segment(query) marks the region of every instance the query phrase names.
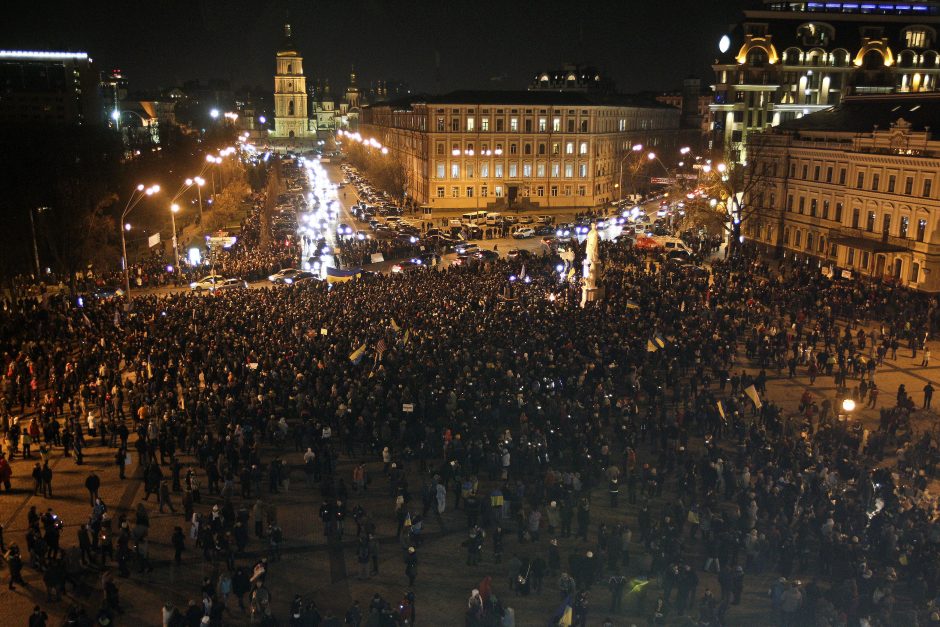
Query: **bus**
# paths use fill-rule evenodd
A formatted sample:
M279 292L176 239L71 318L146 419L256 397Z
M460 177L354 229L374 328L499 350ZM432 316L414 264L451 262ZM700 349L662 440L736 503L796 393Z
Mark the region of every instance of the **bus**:
M486 211L474 211L476 212L465 213L461 215L463 222L478 225L486 224L485 223L488 212Z

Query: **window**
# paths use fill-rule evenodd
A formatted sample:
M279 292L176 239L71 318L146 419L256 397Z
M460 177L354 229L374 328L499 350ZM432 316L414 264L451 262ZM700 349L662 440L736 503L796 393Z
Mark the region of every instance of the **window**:
M451 194L452 198L458 198L459 196L459 187L455 186L452 186L451 190Z
M876 220L876 215L875 211L868 211L867 215L866 230L869 232L874 232Z
M839 184L841 185L845 185L847 172L845 168L844 168L840 170Z
M473 178L474 176L474 167L472 163L468 163L467 165L466 163L465 170L466 178Z
M915 262L911 264L909 279L910 282L919 282L919 273L920 269L919 264Z
M579 146L579 155L587 155L588 153L588 142L581 142Z
M436 164L436 178L441 179L446 178L446 164L442 162Z
M796 174L796 165L792 163L791 162L790 167L789 178L795 178Z
M437 143L436 148L436 154L439 155L444 155L445 153L445 147L443 143Z
M571 192L572 189L570 185L565 185L563 189L563 195L567 197L572 195Z
M517 154L518 150L518 145L515 143L511 143L509 146L509 154L513 155Z
M444 198L445 196L445 190L444 186L438 186L436 189L436 194L437 198Z
M532 164L527 162L523 164L523 177L531 177L532 175Z
M870 262L870 253L867 251L863 251L861 259L861 269L868 269Z
M489 175L489 163L485 162L480 164L480 177L483 178L487 178Z
M451 163L451 178L456 179L460 177L460 167L459 163Z
M482 117L481 120L481 131L484 132L488 132L489 130L489 118L487 117Z
M551 163L551 176L555 178L559 177L560 175L560 164L556 162Z
M833 168L828 166L826 176L826 180L827 184L832 182Z
M567 132L572 133L575 131L575 120L573 119L568 119L567 122Z
M905 189L904 194L909 195L913 194L913 184L914 180L913 177L907 177L905 181Z
M931 193L932 183L932 179L925 179L923 185L923 190L922 197L930 197Z
M872 179L872 191L878 191L879 189L880 175L876 173L874 173Z
M544 197L544 190L545 192L544 186L537 186L536 191L536 195L539 197Z
M864 174L863 172L859 172L857 176L857 179L856 188L860 189L863 188L864 182Z
M494 189L494 196L498 198L503 196L503 186L499 185L496 185Z
M561 118L559 117L553 117L552 122L552 131L555 132L560 132L561 130Z
M822 214L822 218L828 220L829 218L830 202L828 199L824 199L823 202Z
M510 120L510 131L513 132L518 132L519 128L519 121L517 117L511 117Z
M904 33L906 45L909 48L923 48L927 47L927 42L928 40L927 33L924 29L916 28L910 28Z
M888 193L894 193L895 189L896 181L896 175L890 175L888 179L887 190Z
M798 211L800 214L804 214L805 204L805 198L801 196L799 199L798 207Z
M518 175L518 166L516 162L510 162L508 171L509 173L509 178L516 178Z
M814 179L815 181L819 181L820 171L820 167L821 166L817 165L814 168Z
M839 202L840 203L836 203L834 221L841 223L842 221L843 203Z
M817 215L818 202L816 198L812 198L810 202L810 214L812 217L816 217Z
M916 240L919 242L924 242L927 225L927 219L919 219L917 225L917 233Z
M496 121L496 132L503 132L504 130L504 119L502 118L497 118Z
M775 209L776 207L776 196L775 192L771 192L770 195L769 203L769 207Z
M891 218L891 214L885 214L883 217L882 233L886 235L890 233Z
M814 234L808 231L806 239L806 250L812 252L814 243Z
M909 224L910 220L908 216L903 216L900 218L899 231L899 237L904 238L908 238Z
M554 185L550 186L550 196L553 197L557 197L558 195L558 187L557 185Z
M494 167L494 176L497 178L501 178L503 177L504 167L502 163L496 163Z
M524 126L525 132L530 133L532 132L532 121L529 117L524 120Z
M858 208L854 208L852 218L852 225L851 223L852 228L859 228L860 211Z
M784 242L785 246L790 244L790 230L789 228L785 228L784 233Z
M585 119L580 121L580 132L587 132L588 130L588 120Z
M564 167L565 174L565 178L572 178L573 176L573 164L567 163L566 163Z
M484 198L488 197L488 186L484 185L481 188L480 192L480 196Z
M830 257L834 259L838 257L838 246L839 245L830 243L830 247L829 252Z
M541 117L540 117L538 121L538 131L541 132L546 132L547 130L547 118Z
M855 249L849 248L847 252L846 265L850 267L854 265L855 255Z
M539 143L538 146L538 154L541 155L545 155L546 153L546 147L545 143Z
M538 163L536 166L536 176L540 178L544 178L545 176L546 170L545 163Z
M472 186L467 186L466 189L466 197L470 198L474 197L474 187Z
M586 186L582 185L579 185L577 190L578 192L578 196L582 197L586 196Z
M466 132L475 132L475 117L469 115L466 119Z
M798 229L795 231L794 242L794 247L798 248L801 246L802 242L802 231Z
M527 155L531 155L532 153L532 145L529 143L525 143L523 147L524 147L524 154Z
M438 132L441 132L445 131L445 118L442 116L438 116L437 119L437 125L436 127Z
M587 164L583 163L579 165L579 177L582 178L586 178L587 176L587 168L588 168Z
M554 155L559 155L560 153L560 143L556 142L552 142L551 154Z
M805 180L807 179L808 171L808 166L804 164L802 167L801 174L801 178Z
M792 212L793 208L793 197L792 195L788 195L787 200L787 211Z
M459 118L452 118L451 128L453 132L459 132L460 128L460 122Z
M574 154L574 142L566 142L565 149L565 154L572 155Z

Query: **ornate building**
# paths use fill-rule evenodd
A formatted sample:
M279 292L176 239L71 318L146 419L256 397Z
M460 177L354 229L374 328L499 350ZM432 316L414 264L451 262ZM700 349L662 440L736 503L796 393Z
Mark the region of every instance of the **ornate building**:
M719 40L719 54L713 65L715 75L713 112L715 141L722 145L730 160L745 161L748 134L836 105L846 96L857 94L935 91L940 73L937 30L940 25L940 2L923 0L889 1L869 4L856 2L808 2L784 0L752 0L752 8L745 10L743 21Z
M635 153L633 146L640 143L669 163L678 152L680 110L659 103L616 94L593 95L584 91L532 91L459 91L437 96L418 96L377 103L363 108L359 132L362 141L374 140L405 165L407 173L407 193L415 202L441 208L505 208L508 197L525 198L528 206L578 208L598 207L618 198L621 179L626 187L621 163ZM653 169L643 172L644 177L657 176ZM667 167L651 160L649 168Z
M269 136L276 138L304 138L312 136L308 119L308 98L306 88L306 81L303 71L303 61L293 41L290 24L284 24L284 39L277 53L274 98L275 115L274 129Z
M337 125L341 128L355 130L358 128L359 116L363 103L362 98L362 94L357 84L357 80L354 68L350 72L349 84L346 89L343 100L339 106L339 121Z
M314 131L323 134L332 133L336 128L336 110L328 78L325 79L322 87L318 88L313 104L313 109L311 119Z
M940 93L848 96L837 107L783 123L774 129L752 135L749 141L750 162L745 186L743 236L755 243L838 276L860 275L887 280L928 292L940 292L940 140L933 129L940 129Z

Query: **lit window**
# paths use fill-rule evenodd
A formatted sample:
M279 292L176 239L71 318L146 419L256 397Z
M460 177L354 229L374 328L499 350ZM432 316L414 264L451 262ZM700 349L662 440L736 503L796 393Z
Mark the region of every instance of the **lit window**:
M541 132L546 132L547 128L547 119L545 118L539 118L538 123L538 131Z
M560 176L560 164L556 162L551 163L551 176L556 178Z
M566 154L570 155L574 154L574 142L566 142L565 153Z
M586 142L581 142L579 148L579 154L582 155L587 155L588 153L588 143Z
M460 177L460 167L459 163L452 163L451 166L451 178L455 179Z
M444 198L445 196L445 189L443 186L439 186L436 188L436 192L437 198Z
M446 163L438 163L436 166L436 174L438 179L443 179L446 175Z
M532 175L532 165L529 163L524 163L523 166L523 176L526 177L531 177Z
M486 132L490 131L489 130L489 119L488 117L484 117L482 118L481 119L481 131Z
M489 175L489 163L480 163L480 177L483 178L487 178Z
M494 166L494 176L497 178L502 178L503 176L504 168L502 163L496 163Z
M515 178L518 176L518 172L517 163L513 162L509 164L509 178Z
M579 177L582 178L586 178L587 176L587 164L580 164L579 167Z
M912 48L923 48L927 47L927 32L922 29L913 28L905 31L905 39L907 47Z
M501 185L497 185L494 189L494 195L497 197L502 197L503 195L503 188Z
M573 176L573 164L569 163L565 164L565 178L572 178Z
M475 132L475 118L472 116L468 116L466 119L466 132Z
M519 128L519 121L517 117L511 117L510 120L510 131L513 132L518 132Z
M458 198L459 196L459 187L455 186L454 185L451 189L451 194L452 198Z
M561 118L559 117L554 117L552 121L552 131L555 132L560 132L561 130Z
M536 167L536 176L540 178L545 177L546 168L544 163L538 163Z

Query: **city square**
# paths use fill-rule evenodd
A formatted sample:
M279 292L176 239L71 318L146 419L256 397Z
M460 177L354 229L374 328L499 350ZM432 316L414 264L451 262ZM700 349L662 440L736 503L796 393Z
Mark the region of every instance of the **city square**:
M505 68L459 59L466 38L492 22L476 16L446 41L423 27L441 8L365 4L336 20L363 29L357 51L334 45L320 9L287 2L252 15L241 3L172 28L155 19L147 35L169 37L146 56L94 19L71 31L64 13L49 25L56 47L28 46L37 18L26 9L0 37L0 137L4 137L0 262L0 620L4 625L621 626L637 625L940 626L940 431L931 395L939 384L940 190L938 3L925 0L874 4L726 0L688 24L661 24L669 10L590 4L575 43L531 44ZM666 58L651 40L613 41L628 22L673 39L705 40L693 63ZM240 29L245 49L230 43L191 65L183 58ZM437 47L424 67L412 58L424 36ZM650 47L660 61L622 60L631 47ZM392 49L368 35L398 28ZM203 79L176 79L179 68Z

